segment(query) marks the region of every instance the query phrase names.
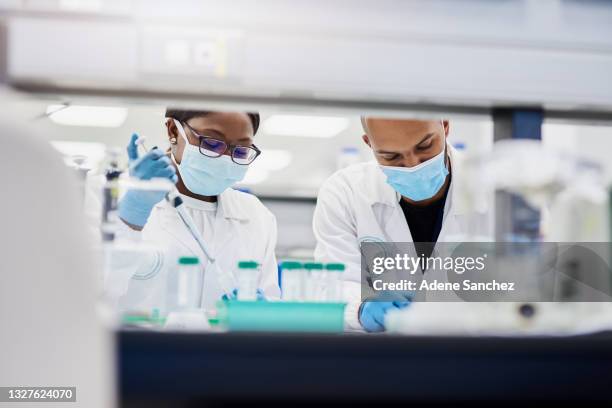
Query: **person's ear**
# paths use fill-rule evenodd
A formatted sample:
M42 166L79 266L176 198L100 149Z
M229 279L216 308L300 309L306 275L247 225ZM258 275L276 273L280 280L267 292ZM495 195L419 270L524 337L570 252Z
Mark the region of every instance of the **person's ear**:
M367 144L370 148L372 147L368 137L367 134L363 134L362 137L362 139L366 145Z
M442 123L444 129L445 137L448 137L450 129L449 121L447 120L443 120Z
M172 146L176 146L178 142L178 130L175 123L173 119L169 118L168 118L166 122L167 133L169 141Z

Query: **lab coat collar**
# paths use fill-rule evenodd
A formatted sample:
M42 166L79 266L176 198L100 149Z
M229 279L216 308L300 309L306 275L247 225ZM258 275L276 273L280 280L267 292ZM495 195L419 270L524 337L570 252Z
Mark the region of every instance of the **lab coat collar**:
M218 201L219 205L218 210L221 217L228 219L232 219L240 221L249 221L249 217L245 208L239 204L245 200L240 200L239 195L244 193L237 191L232 188L228 188L218 196Z
M248 222L249 218L245 209L240 204L244 204L245 200L240 200L239 194L244 194L229 188L218 196L216 216L215 214L214 240L208 244L213 256L217 257L219 252L224 250L231 239L237 237L237 224L234 222L228 222L227 220L244 222ZM196 256L204 256L193 237L189 233L187 229L182 226L177 228L177 222L180 223L178 216L174 210L170 218L165 218L161 225L164 230L173 237L192 253ZM203 208L193 199L183 200L189 208Z
M241 193L230 188L222 192L218 197L218 201L212 203L203 201L181 194L183 201L187 207L198 210L207 210L216 209L219 216L226 219L233 219L241 221L248 221L249 219L242 206L239 205L240 198L237 195Z

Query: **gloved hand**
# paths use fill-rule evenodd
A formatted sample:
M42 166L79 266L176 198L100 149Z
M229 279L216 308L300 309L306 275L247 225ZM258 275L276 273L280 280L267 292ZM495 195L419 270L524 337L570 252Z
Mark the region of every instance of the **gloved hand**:
M175 169L170 160L160 149L153 149L140 158L138 154L138 147L136 143L139 135L133 134L128 145L127 150L130 163L129 170L130 176L143 180L149 180L153 178L166 178L170 180L175 184L178 180ZM130 224L140 227L144 226L154 206L165 197L166 192L159 191L128 190L119 203L119 215L121 219Z
M359 321L366 331L371 332L381 332L385 330L384 317L388 310L396 308L397 309L402 309L408 307L411 302L411 296L408 294L385 293L380 298L363 302L359 310Z
M231 298L230 296L229 298L227 294L225 294L220 298L225 301L232 299L230 300L236 300L237 298L238 293L238 289L234 289L231 294ZM262 289L257 289L257 300L260 301L265 301L266 299L265 297Z

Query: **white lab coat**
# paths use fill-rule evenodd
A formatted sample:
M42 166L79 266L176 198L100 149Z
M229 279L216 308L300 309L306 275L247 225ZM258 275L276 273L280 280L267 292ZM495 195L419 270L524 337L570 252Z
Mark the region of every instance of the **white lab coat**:
M361 258L360 245L364 242L412 242L412 237L403 212L399 203L400 195L386 183L386 178L375 161L350 166L338 171L325 182L320 190L313 220L313 228L317 243L314 257L321 262L340 262L346 264L343 287L344 297L347 303L345 311L345 322L347 330L357 330L361 329L358 319L358 309L361 302ZM487 204L476 210L469 210L455 187L460 178L461 164L456 150L448 145L452 178L445 204L443 220L438 242L456 242L463 238L467 232L481 236L492 236L492 217ZM468 229L468 222L473 225Z
M276 220L274 216L255 196L232 189L228 189L218 196L218 204L214 221L214 241L206 242L216 260L216 268L211 267L209 262L204 262L203 307L210 310L229 288L224 288L218 273L230 271L235 278L238 260L256 260L260 265L259 286L269 300L280 297L275 250L277 235ZM136 271L130 281L126 294L121 297L119 307L123 310L151 311L156 308L165 313L168 274L176 270L178 258L182 256L197 256L202 261L206 259L196 242L180 219L176 210L164 200L155 206L149 219L142 232L124 229L119 238L153 245L161 250L155 257L144 256L133 269ZM193 218L197 219L197 206L193 205L194 199L183 197L186 206Z

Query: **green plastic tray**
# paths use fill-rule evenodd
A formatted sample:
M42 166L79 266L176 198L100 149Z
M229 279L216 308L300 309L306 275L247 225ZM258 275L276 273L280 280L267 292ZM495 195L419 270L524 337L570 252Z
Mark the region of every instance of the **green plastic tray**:
M296 302L240 301L231 300L218 302L217 306L219 325L231 331L263 331L296 332L337 333L341 333L344 328L344 303L318 303Z

